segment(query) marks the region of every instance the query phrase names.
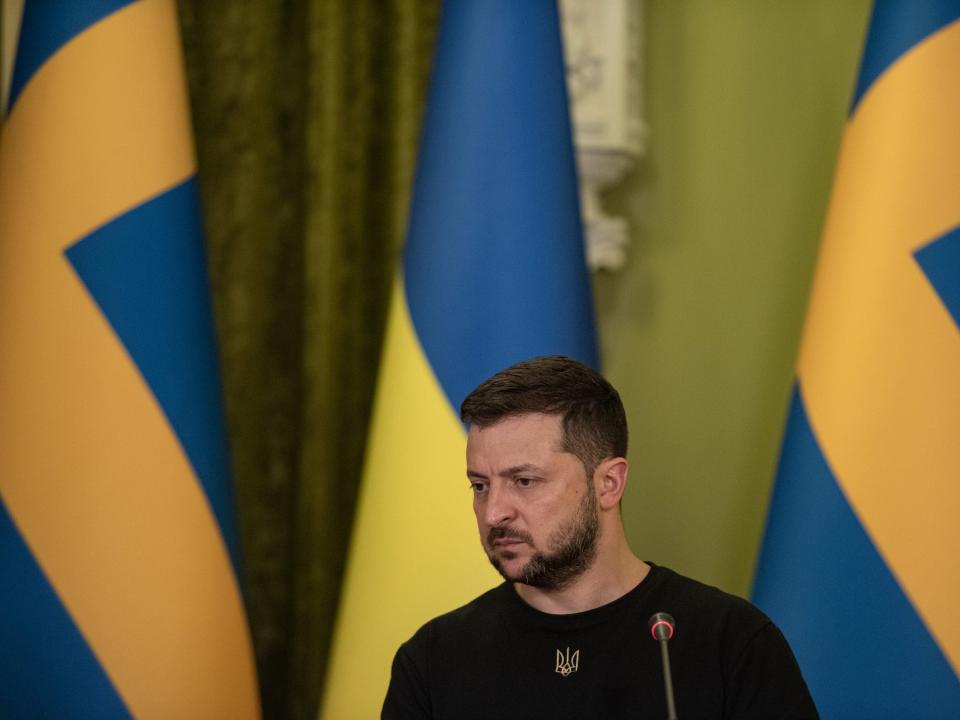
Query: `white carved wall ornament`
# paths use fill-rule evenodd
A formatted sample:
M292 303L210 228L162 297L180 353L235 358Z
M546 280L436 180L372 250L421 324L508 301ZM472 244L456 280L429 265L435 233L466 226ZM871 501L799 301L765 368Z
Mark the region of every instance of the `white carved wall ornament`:
M601 191L619 182L644 152L646 129L642 116L642 0L560 0L567 76L579 176L587 259L591 269L619 269L625 261L630 232L626 219L610 215L604 211L600 198Z

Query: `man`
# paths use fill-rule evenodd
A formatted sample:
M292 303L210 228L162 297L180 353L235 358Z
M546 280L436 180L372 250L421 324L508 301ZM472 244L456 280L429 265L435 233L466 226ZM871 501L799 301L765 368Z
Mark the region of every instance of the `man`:
M676 634L669 642L677 713L680 718L817 718L817 714L794 657L781 633L762 613L747 602L637 558L626 543L619 507L627 481L627 423L617 391L594 370L565 357L541 357L514 365L482 383L462 402L461 419L468 425L467 470L482 547L506 582L461 608L429 622L397 651L382 716L385 720L468 719L667 718L660 648L648 629L648 619L656 612L669 612L676 620Z

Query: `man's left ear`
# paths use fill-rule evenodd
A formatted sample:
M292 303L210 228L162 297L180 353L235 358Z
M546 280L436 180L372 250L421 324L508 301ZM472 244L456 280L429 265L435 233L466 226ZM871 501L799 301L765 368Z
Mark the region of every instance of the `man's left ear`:
M626 459L621 457L604 459L597 467L594 474L595 483L598 490L598 502L601 509L610 509L618 506L625 490L628 471L628 463Z

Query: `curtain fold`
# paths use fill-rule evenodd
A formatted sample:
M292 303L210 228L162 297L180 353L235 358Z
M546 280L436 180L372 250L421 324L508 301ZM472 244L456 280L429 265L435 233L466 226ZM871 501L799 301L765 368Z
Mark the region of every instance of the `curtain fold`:
M195 127L215 312L218 327L244 563L244 585L257 656L265 718L313 718L316 714L360 475L390 285L403 238L423 104L440 0L337 0L272 3L179 0Z

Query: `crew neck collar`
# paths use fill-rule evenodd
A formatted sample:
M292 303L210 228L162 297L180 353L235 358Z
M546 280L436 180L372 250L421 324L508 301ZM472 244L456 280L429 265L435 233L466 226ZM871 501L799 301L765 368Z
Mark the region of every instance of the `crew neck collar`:
M647 561L650 569L646 576L634 587L621 596L605 604L581 612L561 614L548 613L535 608L524 601L517 592L513 583L506 582L502 585L509 600L510 608L526 621L534 623L542 627L567 630L592 626L606 621L622 613L626 608L633 607L654 589L662 580L664 569Z

